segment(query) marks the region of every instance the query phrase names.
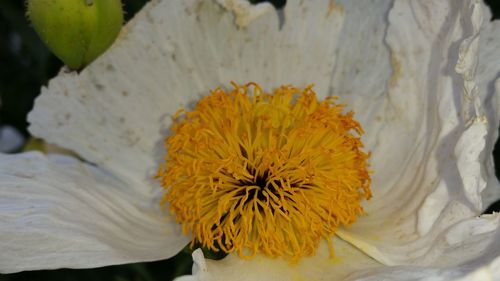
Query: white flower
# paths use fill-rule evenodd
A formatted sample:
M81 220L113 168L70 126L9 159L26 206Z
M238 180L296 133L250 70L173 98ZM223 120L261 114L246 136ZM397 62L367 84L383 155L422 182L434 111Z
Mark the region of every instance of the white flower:
M168 258L176 254L191 238L180 234L180 227L158 206L162 191L153 177L165 153L162 144L173 115L180 106L189 106L216 86L257 81L268 91L285 83L303 87L313 82L319 96L337 95L353 109L366 132L364 141L366 148L372 152L373 198L364 205L368 215L360 218L351 228L339 230L333 240L337 258L329 259L326 243L320 245L317 255L301 259L295 266L286 261L259 256L247 261L232 254L220 261L205 260L199 250L194 252L194 275L183 280L427 280L484 280L500 278L499 214L478 216L486 205L498 198L499 187L493 171L491 155L500 119L499 82L495 84L500 68L500 25L482 20L488 18L488 10L479 1L342 1L289 1L282 13L277 13L268 3L250 7L245 1L163 1L150 2L127 26L114 46L104 55L80 73L62 73L43 89L29 117L31 133L49 142L73 150L93 165L69 157L31 153L0 156L0 271L5 273L26 270L66 267L81 268Z

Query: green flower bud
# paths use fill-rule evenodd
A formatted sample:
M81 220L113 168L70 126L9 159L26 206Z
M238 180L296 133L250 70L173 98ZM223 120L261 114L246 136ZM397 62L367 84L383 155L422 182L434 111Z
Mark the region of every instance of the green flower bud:
M69 67L73 69L81 69L92 61L106 50L115 40L121 28L123 21L123 14L121 0L27 0L27 14L35 30L49 49Z

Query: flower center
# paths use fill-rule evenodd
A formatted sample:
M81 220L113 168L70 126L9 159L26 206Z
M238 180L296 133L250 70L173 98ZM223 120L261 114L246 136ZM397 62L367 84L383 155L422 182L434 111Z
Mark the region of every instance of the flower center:
M250 258L259 253L274 257L281 256L291 261L296 261L303 256L313 255L322 239L326 239L330 247L330 255L334 256L331 237L339 226L352 224L363 211L360 201L371 197L370 178L367 168L368 155L362 151L360 136L363 132L359 123L353 119L353 112L343 113L344 106L335 104L335 98L330 97L323 101L318 101L311 85L303 90L288 86L283 86L275 90L274 94L265 93L255 82L242 86L233 84L234 88L230 93L219 88L200 100L193 111L178 111L171 128L172 134L164 141L167 151L166 162L159 168L158 177L166 191L162 203L170 208L186 234L192 233L192 245L199 244L213 251L236 252L243 258Z

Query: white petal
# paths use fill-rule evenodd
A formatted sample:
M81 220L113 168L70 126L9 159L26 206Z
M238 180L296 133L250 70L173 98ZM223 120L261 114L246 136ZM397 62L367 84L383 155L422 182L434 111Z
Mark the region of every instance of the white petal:
M375 135L367 135L371 140L373 156L373 199L365 205L369 216L360 218L350 229L338 231L339 236L386 265L429 265L435 263L449 248L436 246L437 241L459 222L472 218L483 210L481 194L485 187L483 154L490 154L486 147L488 123L483 111L474 77L477 58L479 31L482 19L482 8L480 2L444 1L397 1L390 12L386 41L391 50L393 73L388 83L388 91L379 110L382 124ZM481 250L467 255L460 255L454 259L447 259L448 265L456 265L481 255ZM488 236L484 245L493 243L492 236Z
M223 259L218 261L210 260L205 260L200 249L193 252L193 276L185 276L175 281L186 281L190 280L197 281L217 281L228 280L251 281L258 280L262 281L315 280L342 280L354 272L382 266L348 244L338 239L334 239L336 254L334 259L329 259L328 249L326 243L321 244L316 255L311 257L307 257L300 260L298 264L290 264L281 258L273 259L262 256L257 256L250 260L245 260L241 259L236 255L230 255Z
M370 281L381 280L424 280L443 281L447 280L468 281L499 280L500 276L500 244L490 245L489 242L500 238L500 232L498 228L500 224L500 214L486 215L480 218L475 218L461 222L450 229L447 234L441 237L434 246L436 252L445 249L441 254L440 259L427 265L427 267L417 266L400 266L384 267L373 270L366 270L360 271L352 275L348 280ZM455 267L456 259L463 259L464 256L469 259L467 262L459 264ZM482 252L482 254L476 258L478 252Z
M50 160L38 152L13 155L0 154L0 250L0 272L7 273L25 270L58 268L62 267L79 268L95 267L114 264L163 259L174 255L188 243L187 239L180 232L180 228L159 210L157 202L152 202L132 189L125 183L99 169L66 156L51 156Z
M334 58L334 40L340 28L343 17L343 12L328 6L328 2L314 3L307 1L289 4L284 12L285 22L280 28L278 16L270 5L258 6L259 15L247 28L238 28L234 21L233 14L214 1L155 1L150 3L128 24L115 44L108 52L80 73L67 73L63 71L44 88L28 118L30 123L30 132L62 147L73 150L87 160L106 168L123 178L136 183L139 189L147 184L152 189L156 188L151 179L163 157L164 151L162 140L168 131L170 119L179 108L192 105L198 98L216 87L235 81L239 83L258 82L268 90L286 83L301 87L316 82L316 90L324 96L328 93Z
M479 39L479 61L476 75L479 87L479 93L484 104L485 112L488 117L489 122L488 131L488 136L486 140L486 151L492 151L495 144L498 138L498 128L500 124L500 56L498 51L500 44L500 21L490 21L491 15L489 7L483 5L484 11L484 22L481 31L481 35ZM500 185L495 175L495 171L491 154L485 153L483 157L486 168L486 176L488 180L487 188L483 193L483 199L486 207L500 197Z

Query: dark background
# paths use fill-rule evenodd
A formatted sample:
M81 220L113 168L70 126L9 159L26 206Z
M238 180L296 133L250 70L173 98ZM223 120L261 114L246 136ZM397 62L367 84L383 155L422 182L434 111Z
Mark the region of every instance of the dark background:
M20 130L28 138L26 116L33 106L33 100L39 93L41 86L47 84L48 80L56 75L62 65L44 46L26 20L24 13L24 0L0 0L0 99L2 103L0 110L0 124L9 124ZM142 281L171 280L176 276L190 273L192 264L190 253L182 252L176 256L163 261L114 266L92 269L65 269L24 272L6 275L0 275L0 281L25 281L29 280L76 281L98 280L117 281ZM147 1L143 0L123 0L126 20L130 19ZM492 8L495 18L500 18L500 1L496 0L484 1ZM494 152L496 168L500 167L500 156L498 142ZM487 212L500 211L500 203L488 208ZM280 8L287 0L274 0L273 3ZM261 2L261 0L249 0L253 2ZM497 168L497 178L500 173Z

